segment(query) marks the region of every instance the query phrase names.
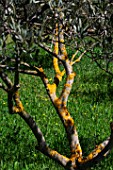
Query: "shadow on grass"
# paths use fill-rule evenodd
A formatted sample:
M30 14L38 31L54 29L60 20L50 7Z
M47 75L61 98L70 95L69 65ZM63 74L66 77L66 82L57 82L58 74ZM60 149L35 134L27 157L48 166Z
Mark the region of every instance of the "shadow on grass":
M92 99L93 102L101 102L106 100L106 99L110 101L112 101L113 99L113 77L110 76L110 75L103 73L105 74L98 74L93 77L89 78L88 77L87 75L84 76L81 81L82 81L83 85L83 87L80 87L79 85L78 89L72 90L71 94L75 94L78 95L79 93L79 96L85 98L83 99L88 100Z

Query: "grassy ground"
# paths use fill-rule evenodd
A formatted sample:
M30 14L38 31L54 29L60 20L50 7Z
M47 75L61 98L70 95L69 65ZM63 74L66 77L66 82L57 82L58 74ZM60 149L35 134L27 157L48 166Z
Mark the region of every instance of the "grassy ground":
M109 84L109 78L107 74L98 69L94 63L85 58L78 64L74 68L77 74L69 99L68 106L69 110L75 121L78 131L81 144L83 149L84 155L86 155L98 144L104 140L110 133L109 123L113 118L113 101L112 103L113 95L113 83ZM35 150L36 141L30 130L21 118L17 115L9 115L7 107L6 96L1 89L0 93L1 97L0 102L0 169L4 170L63 170L63 168L56 163L40 153ZM21 99L23 102L26 110L33 116L40 128L41 128L50 147L56 150L65 155L69 155L69 148L65 132L60 120L50 102L47 96L44 88L39 78L31 76L21 75ZM99 164L93 167L92 170L113 170L113 150L110 155ZM53 76L53 72L49 68L46 71L49 75L50 80ZM60 91L63 85L64 84L60 83Z

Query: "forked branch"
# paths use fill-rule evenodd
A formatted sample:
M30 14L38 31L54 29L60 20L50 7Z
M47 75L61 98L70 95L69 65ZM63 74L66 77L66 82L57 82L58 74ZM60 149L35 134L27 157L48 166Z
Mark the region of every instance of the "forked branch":
M103 157L107 155L113 146L112 142L113 140L113 134L112 136L113 131L111 129L111 136L101 144L97 146L95 150L89 154L86 158L83 157L82 152L82 151L79 140L78 135L74 121L69 112L67 108L67 103L70 92L74 81L75 73L74 74L72 65L80 60L85 53L87 52L86 50L82 52L78 59L74 60L74 59L78 52L75 53L75 55L73 55L71 60L68 59L68 57L65 46L64 41L64 39L62 27L62 21L59 25L59 27L56 27L56 33L58 34L54 35L59 37L57 38L56 36L56 40L54 44L55 49L54 52L54 57L56 57L56 62L58 62L58 59L63 65L65 70L66 76L66 82L60 96L59 97L56 95L57 85L54 83L50 85L51 84L48 85L49 95L57 112L63 123L67 133L67 136L69 140L71 155L67 164L65 167L66 169L68 166L68 169L73 170L84 169L84 167L87 169L89 167L94 163L99 162ZM62 72L59 70L58 63L55 65L54 63L54 68L56 71L56 73L59 73L62 78ZM62 18L59 19L62 20Z

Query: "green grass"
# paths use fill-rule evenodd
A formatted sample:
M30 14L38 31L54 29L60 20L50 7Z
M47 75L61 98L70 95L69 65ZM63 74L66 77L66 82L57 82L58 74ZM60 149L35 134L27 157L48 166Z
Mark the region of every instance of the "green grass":
M110 129L109 124L113 117L112 110L113 112L113 88L112 90L113 83L111 83L109 87L108 79L109 81L109 76L100 70L93 62L86 58L83 58L81 62L75 65L74 69L77 74L69 99L68 103L68 107L71 114L75 121L79 135L80 140L84 155L86 155L93 150L95 146L104 140L110 133ZM29 128L24 122L18 115L9 115L7 107L7 96L0 90L1 99L0 100L0 163L0 169L4 170L64 170L65 169L39 152L35 150L35 146L37 145L36 140L31 132ZM41 129L44 134L48 144L51 148L55 149L61 153L68 156L69 154L69 148L67 139L65 131L61 122L59 118L51 104L44 88L41 81L38 77L23 75L21 75L21 87L20 91L21 95L21 99L27 112L32 115ZM91 170L113 170L113 150L110 155L99 164L94 166ZM47 67L46 71L50 80L53 76L53 71ZM59 92L60 92L64 83L60 83Z

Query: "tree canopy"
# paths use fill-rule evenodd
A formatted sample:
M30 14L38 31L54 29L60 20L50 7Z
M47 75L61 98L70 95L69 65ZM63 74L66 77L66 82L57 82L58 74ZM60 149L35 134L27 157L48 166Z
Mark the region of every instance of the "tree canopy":
M88 51L87 56L93 59L97 64L100 67L112 75L112 66L111 68L113 55L112 53L113 49L112 45L113 41L113 28L112 30L113 22L113 2L109 0L104 1L98 0L91 1L89 0L74 1L63 0L55 1L51 0L47 0L35 1L36 0L26 1L27 0L21 1L11 0L9 1L5 0L1 0L0 6L1 10L0 20L1 29L0 27L1 37L1 45L4 49L5 44L5 40L9 34L13 42L17 42L21 44L21 48L23 48L24 53L29 53L31 57L33 51L32 44L46 43L45 45L52 44L52 37L55 23L58 18L55 14L59 7L57 6L62 6L62 10L64 14L63 27L64 32L66 41L64 42L74 50L84 51Z

